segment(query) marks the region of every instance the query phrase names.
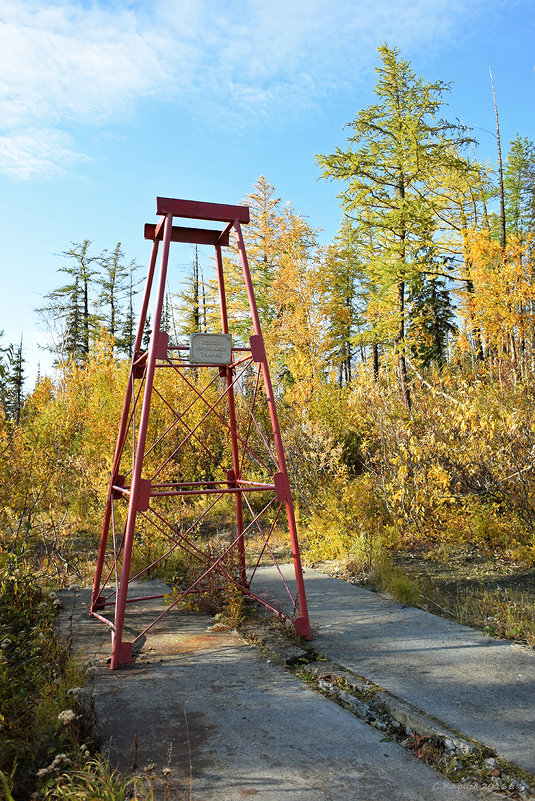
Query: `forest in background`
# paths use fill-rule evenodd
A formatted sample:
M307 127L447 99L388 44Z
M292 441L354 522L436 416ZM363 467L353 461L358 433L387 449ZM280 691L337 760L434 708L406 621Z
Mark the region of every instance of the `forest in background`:
M324 178L338 184L344 219L332 244L325 246L305 216L278 198L275 188L262 176L244 201L251 209L251 222L243 231L278 403L305 560L313 563L335 560L369 568L388 553L421 549L447 561L457 549L474 547L529 569L535 562L535 144L518 134L496 166L478 163L472 131L442 118L449 85L417 78L408 62L386 45L381 47L375 103L360 111L350 124L346 147L316 158ZM60 269L65 281L48 295L39 311L53 336L56 364L54 376L39 377L34 390L25 395L22 344L4 349L0 379L0 530L2 598L13 598L15 564L60 584L88 580L94 565L135 331L135 299L142 271L124 255L119 244L112 251L95 254L89 241L72 244ZM169 286L162 323L173 344L184 343L191 332L220 330L209 265L195 254L187 284L179 293ZM231 331L236 345L245 343L251 331L236 252L229 248L225 260Z
M397 50L382 46L375 104L359 112L350 127L346 150L316 157L325 178L340 181L343 222L333 244L324 247L306 217L278 198L274 187L262 176L244 202L251 207L251 223L243 230L275 386L305 545L317 559L345 556L361 536L380 537L392 547L404 547L418 541L487 544L528 562L534 558L535 491L533 422L535 353L535 145L525 137L514 138L498 171L477 162L470 132L441 118L449 86L418 79ZM54 377L39 378L34 391L24 396L22 348L4 353L2 382L3 412L1 423L2 531L35 544L50 557L83 533L96 542L135 329L135 297L140 282L138 265L126 259L119 244L112 251L94 255L88 240L65 251L64 284L49 293L39 311L53 335L57 367ZM174 344L186 341L191 331L219 331L216 290L206 265L195 256L186 286L178 293L169 287L162 324ZM245 343L251 330L236 252L228 251L225 263L234 344Z

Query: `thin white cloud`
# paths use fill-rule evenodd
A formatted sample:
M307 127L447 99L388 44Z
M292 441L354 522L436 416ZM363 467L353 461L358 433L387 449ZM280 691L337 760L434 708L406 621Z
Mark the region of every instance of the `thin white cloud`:
M9 177L15 179L30 179L37 176L47 178L64 171L75 162L88 159L84 155L76 152L71 137L57 130L41 128L16 130L0 137L0 163L1 171Z
M243 117L264 117L315 103L339 84L355 82L376 63L376 46L385 40L406 49L424 41L430 46L443 41L481 7L482 0L341 0L192 0L116 1L97 0L89 5L81 0L0 0L0 117L4 129L0 142L0 171L14 178L46 177L82 157L76 137L77 127L102 126L131 116L146 97L177 101L194 113L219 118L220 124Z
M160 87L170 80L172 74L162 56L166 41L155 29L144 33L138 14L120 6L114 9L93 5L88 9L78 3L52 2L44 3L4 0L0 4L0 116L4 134L0 140L0 170L10 176L25 179L39 175L47 177L84 156L78 152L72 133L72 126L101 125L111 120L129 116L140 98L160 92ZM71 136L63 132L65 124L71 128Z
M147 36L137 30L138 19L133 13L119 10L113 13L93 7L87 12L75 4L49 5L44 8L33 8L34 3L7 3L1 4L0 41L0 69L4 120L12 126L34 119L53 121L67 116L83 120L107 118L110 114L124 112L131 101L156 89L167 76L160 52L162 40L155 32Z

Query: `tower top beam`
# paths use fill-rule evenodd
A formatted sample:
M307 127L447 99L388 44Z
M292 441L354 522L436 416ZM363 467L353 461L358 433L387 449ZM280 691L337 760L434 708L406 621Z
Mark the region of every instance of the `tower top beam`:
M189 219L196 219L209 221L230 222L248 223L250 219L249 210L248 206L219 204L181 199L157 197L157 215L163 215L170 214L174 216Z

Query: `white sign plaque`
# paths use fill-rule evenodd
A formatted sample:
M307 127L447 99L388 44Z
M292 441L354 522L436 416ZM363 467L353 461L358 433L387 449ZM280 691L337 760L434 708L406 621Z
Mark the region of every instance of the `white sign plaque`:
M190 333L190 341L189 362L196 364L203 364L226 365L231 363L232 359L232 336L229 334L220 334Z

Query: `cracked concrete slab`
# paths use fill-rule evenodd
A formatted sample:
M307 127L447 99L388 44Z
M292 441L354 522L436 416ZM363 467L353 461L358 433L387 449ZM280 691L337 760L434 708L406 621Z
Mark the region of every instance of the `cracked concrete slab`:
M112 765L142 769L151 766L156 796L163 798L166 783L173 788L172 797L206 801L233 801L253 797L259 801L324 801L417 801L470 801L478 797L473 791L452 784L346 710L317 693L232 632L211 631L212 618L185 612L171 612L149 631L142 653L128 666L112 672L106 662L110 648L108 627L87 615L88 591L62 591L64 609L61 618L62 636L69 636L80 655L96 665L93 690L99 737ZM154 612L157 601L139 605L127 624L133 628L142 627ZM155 584L147 594L162 586ZM163 770L170 770L164 781Z
M304 573L305 585L313 636L311 646L324 656L376 684L455 730L496 750L501 756L535 775L535 652L507 641L492 639L480 632L421 610L398 603L381 594L357 587L306 567ZM280 590L280 578L275 568L259 567L252 586L256 592L284 605L285 593ZM281 565L282 570L290 589L295 592L292 565Z

